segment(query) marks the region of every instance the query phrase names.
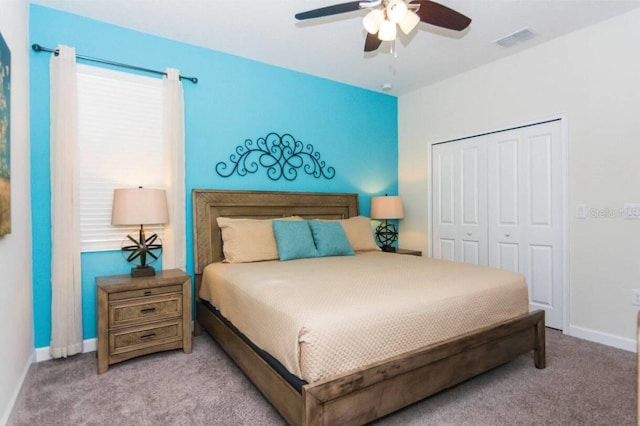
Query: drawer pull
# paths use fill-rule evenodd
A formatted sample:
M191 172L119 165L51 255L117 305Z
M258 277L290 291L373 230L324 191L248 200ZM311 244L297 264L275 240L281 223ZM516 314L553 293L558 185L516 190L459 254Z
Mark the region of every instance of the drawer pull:
M141 339L145 339L152 338L156 336L156 333L152 333L154 332L140 336Z
M152 294L152 293L153 292L148 290L144 292L144 296L148 296Z
M150 308L141 309L140 311L143 315L144 314L152 313L156 311L156 308L154 307L152 307Z

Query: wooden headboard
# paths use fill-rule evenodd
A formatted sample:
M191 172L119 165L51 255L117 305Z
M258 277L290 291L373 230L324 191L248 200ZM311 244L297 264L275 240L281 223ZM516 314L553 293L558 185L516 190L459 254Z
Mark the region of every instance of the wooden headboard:
M209 264L223 259L222 243L221 233L216 221L217 217L256 218L265 219L298 216L309 219L315 218L324 219L343 219L359 215L357 194L335 193L313 193L291 192L217 190L193 189L192 193L193 211L194 252L195 274L200 276L204 268Z

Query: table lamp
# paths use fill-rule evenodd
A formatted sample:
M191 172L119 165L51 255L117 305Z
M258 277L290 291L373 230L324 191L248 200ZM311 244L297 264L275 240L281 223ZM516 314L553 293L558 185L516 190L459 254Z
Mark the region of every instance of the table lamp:
M397 239L397 230L394 224L387 221L390 219L402 219L404 215L402 204L401 197L397 196L387 196L373 197L371 201L371 219L384 219L384 222L377 227L375 233L375 237L383 251L394 252L397 250L393 245Z
M157 260L161 254L162 246L159 236L154 232L149 236L145 235L144 225L164 224L169 221L167 202L165 189L150 189L140 187L136 188L128 188L114 189L111 223L115 225L141 225L136 236L134 233L127 235L122 244L123 255L128 262L132 263L139 258L139 264L131 269L131 276L136 277L151 276L155 275L155 269L147 264L147 256L152 258L151 263Z

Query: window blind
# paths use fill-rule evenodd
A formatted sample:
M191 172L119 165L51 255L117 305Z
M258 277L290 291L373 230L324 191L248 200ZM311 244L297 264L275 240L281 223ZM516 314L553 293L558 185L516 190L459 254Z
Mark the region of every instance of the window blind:
M78 63L78 109L79 145L78 150L80 225L81 251L120 250L122 241L128 233L137 231L139 227L111 226L112 191L116 188L138 187L163 188L162 160L162 80ZM145 226L146 230L161 234L162 226Z

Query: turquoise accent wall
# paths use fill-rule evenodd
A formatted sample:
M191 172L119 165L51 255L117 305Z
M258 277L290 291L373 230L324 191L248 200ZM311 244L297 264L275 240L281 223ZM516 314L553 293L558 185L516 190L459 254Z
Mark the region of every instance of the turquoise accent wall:
M77 53L153 69L178 68L185 75L199 77L199 84L183 81L185 102L187 223L187 272L193 274L191 190L195 188L237 189L359 193L361 214L368 215L371 195L398 194L397 98L203 48L174 41L35 5L30 5L30 42L54 49L59 43L75 47ZM49 54L32 52L30 57L31 155L31 184L33 239L33 280L35 347L46 347L50 344L51 267L49 129ZM267 136L268 132L289 133L302 142L311 144L327 163L336 169L336 175L332 180L312 178L301 172L295 181L270 181L262 171L245 177L220 178L214 171L215 164L229 159L235 148L246 140ZM84 339L96 337L95 276L129 272L129 266L117 251L82 253L83 315Z

